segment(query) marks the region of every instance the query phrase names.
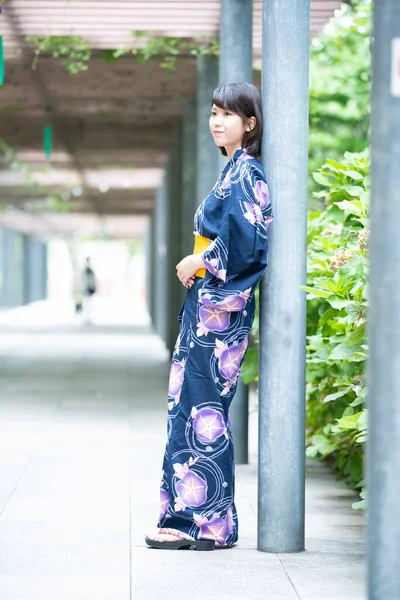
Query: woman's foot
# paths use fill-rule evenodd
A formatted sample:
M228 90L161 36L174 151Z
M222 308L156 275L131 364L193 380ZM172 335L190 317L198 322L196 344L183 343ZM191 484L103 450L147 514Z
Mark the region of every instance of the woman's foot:
M215 549L215 542L211 540L198 540L178 530L169 528L159 528L154 534L146 535L145 540L147 545L154 548L161 549L188 549L209 551Z

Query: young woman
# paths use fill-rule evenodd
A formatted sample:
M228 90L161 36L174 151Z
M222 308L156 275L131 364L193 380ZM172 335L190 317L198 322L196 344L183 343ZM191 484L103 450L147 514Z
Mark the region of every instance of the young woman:
M272 220L269 194L262 167L258 160L261 150L262 118L261 95L255 86L245 83L235 83L218 87L213 95L209 125L216 144L229 160L213 189L197 210L194 218L195 234L194 253L182 259L176 267L178 278L187 289L185 300L179 313L180 330L173 354L168 391L168 437L162 472L158 529L154 534L145 536L148 546L166 549L182 549L213 550L215 546L230 547L238 540L238 522L234 499L234 456L229 409L237 385L240 367L244 358L255 311L255 290L266 268L268 251L267 229Z

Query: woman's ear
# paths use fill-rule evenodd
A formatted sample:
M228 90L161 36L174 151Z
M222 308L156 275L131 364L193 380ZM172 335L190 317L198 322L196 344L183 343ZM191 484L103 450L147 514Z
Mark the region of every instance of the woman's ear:
M246 131L248 132L254 129L254 128L256 124L256 118L254 117L250 117L250 119L249 119L246 127Z

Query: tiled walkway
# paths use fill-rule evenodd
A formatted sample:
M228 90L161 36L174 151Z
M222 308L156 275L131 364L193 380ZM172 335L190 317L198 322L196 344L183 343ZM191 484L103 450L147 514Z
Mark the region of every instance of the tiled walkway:
M307 482L307 552L283 556L256 552L256 464L237 467L237 501L242 536L236 549L208 553L155 551L144 546L144 531L154 526L158 510L158 485L166 428L166 388L168 373L168 356L160 340L151 331L145 312L136 306L136 321L119 309L110 312L100 306L97 325L81 327L68 312L45 304L0 316L0 600L189 600L247 598L257 600L364 600L363 516L349 507L354 496L318 463L310 463ZM252 416L252 449L256 448L254 420Z

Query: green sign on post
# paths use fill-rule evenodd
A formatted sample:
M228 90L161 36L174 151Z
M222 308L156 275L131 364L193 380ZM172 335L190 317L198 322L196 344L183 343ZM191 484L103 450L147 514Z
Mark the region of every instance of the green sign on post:
M2 85L4 81L4 71L5 73L4 64L3 43L3 39L1 35L0 37L0 85Z
M46 125L44 129L44 147L45 157L50 158L52 151L52 128L50 125Z

